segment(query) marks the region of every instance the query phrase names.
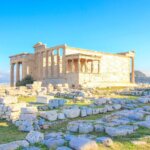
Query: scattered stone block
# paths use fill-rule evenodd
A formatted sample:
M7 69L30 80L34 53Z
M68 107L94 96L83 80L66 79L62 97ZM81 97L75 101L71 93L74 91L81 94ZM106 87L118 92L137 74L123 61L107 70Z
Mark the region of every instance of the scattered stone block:
M88 133L93 132L94 128L92 124L93 123L80 123L79 126L79 133L84 133L84 134Z
M57 120L58 116L57 111L56 110L52 110L50 111L43 111L39 112L39 115L44 118L50 121L53 121Z
M80 116L80 109L78 108L73 108L71 109L64 109L64 114L65 114L67 118L76 118Z
M0 144L0 150L15 150L19 148L20 147L25 147L29 146L29 143L25 140L19 140L21 141L16 141L4 144Z
M98 150L99 149L98 146L95 141L91 140L87 138L77 137L78 138L74 138L69 142L69 146L75 150Z
M55 150L73 150L71 148L64 146L63 147L59 147Z
M53 99L55 97L53 96L37 96L36 101L38 103L44 104L48 104L50 99Z
M105 132L109 135L113 137L116 136L125 136L129 134L131 134L137 129L139 128L136 126L122 125L124 126L112 127L105 127Z
M98 137L97 139L96 137L96 142L99 143L101 143L105 145L106 146L112 146L113 144L113 142L111 138L107 137Z
M36 131L32 131L27 134L26 139L29 143L33 144L41 142L44 140L44 134L40 132Z
M52 139L44 140L43 144L44 143L49 149L55 149L59 147L64 145L65 144L65 140L60 138L61 139Z

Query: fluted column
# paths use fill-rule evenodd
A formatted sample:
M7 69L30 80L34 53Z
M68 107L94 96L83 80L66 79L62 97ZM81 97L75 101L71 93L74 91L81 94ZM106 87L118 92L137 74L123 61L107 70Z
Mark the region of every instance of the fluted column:
M22 79L26 77L27 73L26 67L26 63L24 62L22 62Z
M80 69L80 57L78 60L78 72L79 74L81 70Z
M100 72L100 60L98 60L98 75Z
M93 59L91 62L91 72L92 74L94 69L93 66L94 68L93 63Z
M19 81L20 81L20 63L15 64L17 65L16 68L16 82Z
M87 59L85 59L85 73L89 72L88 71L87 63Z
M41 78L41 53L39 51L37 54L37 66L38 74L37 77L39 81Z
M55 76L54 75L54 51L51 51L51 77Z
M60 51L61 50L57 49L57 75L59 78L60 74Z
M10 75L10 84L13 88L14 84L14 64L11 64Z
M40 79L43 80L43 52L41 52L40 55Z
M71 73L74 72L73 59L71 61L71 72L70 70Z
M65 54L66 56L65 47L63 50L63 59L62 63L64 64L62 66L63 68L62 67L63 71L64 75L66 72L66 59Z
M135 83L135 78L134 65L134 57L131 57L132 63L132 78L131 82L134 83Z
M46 51L46 60L45 73L45 78L48 78L49 75L47 74L49 74L48 69L49 65L48 60L49 62L49 51Z

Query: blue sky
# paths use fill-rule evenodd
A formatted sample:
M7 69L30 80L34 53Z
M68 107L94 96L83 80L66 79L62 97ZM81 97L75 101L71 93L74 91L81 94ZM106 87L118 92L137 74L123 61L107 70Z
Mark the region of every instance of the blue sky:
M36 43L40 41L47 44L48 47L52 46L65 43L71 46L97 50L99 51L110 52L114 53L119 52L132 50L136 50L136 69L144 71L150 74L150 65L149 61L150 55L150 0L0 0L0 74L8 74L9 70L9 56L15 54L23 52L33 52L32 46Z

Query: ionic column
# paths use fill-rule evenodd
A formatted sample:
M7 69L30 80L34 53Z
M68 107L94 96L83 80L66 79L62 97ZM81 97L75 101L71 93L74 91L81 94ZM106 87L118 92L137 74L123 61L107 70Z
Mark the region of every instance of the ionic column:
M80 73L80 57L78 60L78 73Z
M49 65L48 67L49 55L49 51L46 51L46 60L45 73L45 78L48 78L49 74L48 76L49 71L48 73L48 69Z
M37 55L37 71L38 69L37 73L38 71L37 79L40 80L41 78L40 79L41 75L41 53L38 52Z
M27 73L26 64L25 62L22 62L22 79L26 77Z
M93 73L94 67L93 69L94 65L93 67L93 61L92 59L91 66L91 73Z
M74 60L72 58L71 63L71 72L74 72Z
M98 60L98 75L100 72L100 60Z
M43 52L41 52L40 55L40 79L43 80Z
M57 75L59 78L60 74L60 52L58 48L57 50Z
M55 52L51 51L51 77L55 76L54 75L54 53Z
M63 58L62 62L63 66L62 64L63 69L62 67L63 71L64 75L66 72L66 66L67 68L66 64L66 60L65 55L66 55L65 48L63 50Z
M65 63L66 69L66 73L68 73L68 60L66 60ZM63 68L63 65L62 66Z
M134 83L135 83L135 78L134 65L134 57L131 58L132 62L132 78L131 82Z
M13 88L14 84L14 64L11 64L10 75L10 84Z
M16 82L19 81L20 81L20 64L19 63L15 64L17 65L16 68Z
M89 72L88 71L87 63L87 59L85 59L85 73Z

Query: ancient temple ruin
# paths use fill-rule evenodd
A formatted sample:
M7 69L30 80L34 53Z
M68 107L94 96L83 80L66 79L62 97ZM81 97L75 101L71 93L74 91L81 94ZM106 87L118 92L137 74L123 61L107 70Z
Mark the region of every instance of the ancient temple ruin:
M40 42L34 45L34 54L28 53L23 53L16 55L10 57L11 71L10 69L11 86L14 86L16 81L18 81L25 77L25 76L30 75L37 81L42 81L43 85L46 85L50 83L55 85L56 84L61 84L68 83L70 87L78 87L82 85L89 87L110 86L127 86L132 84L135 82L134 75L134 59L135 55L134 51L129 51L129 52L113 54L78 48L71 47L65 44L52 47L49 48L44 44ZM131 73L131 78L130 76Z

